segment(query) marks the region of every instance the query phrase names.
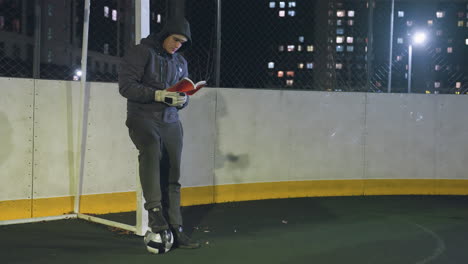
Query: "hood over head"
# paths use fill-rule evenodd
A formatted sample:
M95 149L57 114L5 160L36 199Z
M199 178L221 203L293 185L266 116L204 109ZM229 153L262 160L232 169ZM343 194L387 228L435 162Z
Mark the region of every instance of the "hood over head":
M151 34L146 38L142 39L141 43L157 47L158 48L162 48L162 44L167 37L173 34L177 34L185 36L187 40L181 47L177 52L183 51L190 47L192 43L191 33L190 26L188 22L185 18L177 19L172 18L168 20L163 28L160 32Z

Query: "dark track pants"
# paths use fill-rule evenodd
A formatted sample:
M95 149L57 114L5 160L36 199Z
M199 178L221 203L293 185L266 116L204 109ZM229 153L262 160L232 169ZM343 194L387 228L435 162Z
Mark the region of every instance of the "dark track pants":
M181 155L183 144L183 131L182 124L178 121L171 123L165 123L158 117L127 116L126 124L129 129L129 135L139 152L139 173L144 197L146 201L144 206L146 210L154 208L161 205L168 224L175 226L182 225L182 218L180 210L180 173Z

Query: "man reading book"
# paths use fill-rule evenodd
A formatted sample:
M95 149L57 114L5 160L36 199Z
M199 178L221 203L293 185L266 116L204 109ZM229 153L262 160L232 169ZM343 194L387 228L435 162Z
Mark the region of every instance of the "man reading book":
M185 18L168 20L162 31L158 33L153 33L141 40L141 43L130 49L123 59L119 75L119 93L127 99L127 118L126 122L131 140L139 151L139 173L144 197L146 201L144 206L148 213L149 227L152 232L159 232L170 228L175 238L175 247L184 248L198 248L200 244L191 240L182 230L182 218L180 210L180 167L183 142L183 129L177 112L188 105L188 97L185 93L171 92L166 90L188 75L187 60L178 53L191 46L191 36L189 24Z

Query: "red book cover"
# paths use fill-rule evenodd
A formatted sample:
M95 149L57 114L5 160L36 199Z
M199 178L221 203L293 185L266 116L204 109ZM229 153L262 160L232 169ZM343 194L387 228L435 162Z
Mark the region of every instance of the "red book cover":
M174 85L168 88L167 91L174 92L183 92L187 94L188 95L193 95L207 84L206 81L202 81L195 83L191 80L188 78L184 78Z

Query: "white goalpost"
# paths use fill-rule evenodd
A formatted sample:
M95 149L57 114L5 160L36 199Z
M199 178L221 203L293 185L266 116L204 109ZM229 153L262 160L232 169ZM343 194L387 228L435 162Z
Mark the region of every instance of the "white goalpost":
M73 182L74 186L74 198L73 213L64 215L21 219L0 221L0 225L5 225L57 220L68 219L80 219L122 229L127 230L141 236L145 234L148 229L147 211L143 207L145 201L142 194L142 190L139 178L138 168L134 168L137 170L136 185L136 224L135 226L114 221L91 215L84 214L80 212L80 200L82 192L86 151L87 126L88 122L89 84L86 83L87 79L87 66L89 30L90 0L85 0L83 22L83 37L82 44L81 65L82 77L81 75L80 90L78 129L76 147L77 153L75 157ZM135 44L139 43L142 37L146 37L150 32L150 7L149 0L135 0Z
M90 0L85 0L83 32L82 59L81 61L83 74L81 79L82 105L81 115L79 120L81 127L81 138L78 147L80 151L77 164L79 167L76 174L79 179L75 181L76 185L74 213L77 215L77 218L110 226L130 231L138 235L143 236L148 229L147 224L147 211L143 208L144 202L141 185L139 179L138 169L137 168L136 187L136 225L134 226L98 217L80 213L80 204L81 188L83 180L84 163L84 159L86 148L85 144L87 117L87 109L88 93L86 93L86 71L88 46L89 26ZM139 44L141 38L149 35L150 29L150 23L149 8L150 10L149 0L135 0L135 44Z

